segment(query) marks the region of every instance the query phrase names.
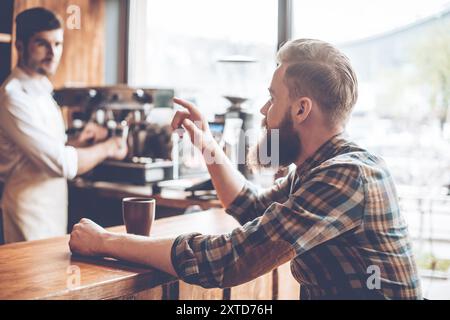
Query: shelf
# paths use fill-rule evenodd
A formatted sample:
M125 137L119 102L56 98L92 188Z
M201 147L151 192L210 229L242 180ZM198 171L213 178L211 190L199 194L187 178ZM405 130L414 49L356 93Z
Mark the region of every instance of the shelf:
M0 33L0 43L11 43L12 39L12 36L10 34Z

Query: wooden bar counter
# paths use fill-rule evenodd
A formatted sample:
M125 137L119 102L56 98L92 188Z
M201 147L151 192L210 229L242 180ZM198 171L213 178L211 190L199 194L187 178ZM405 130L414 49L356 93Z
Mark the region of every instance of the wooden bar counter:
M288 294L280 292L279 288L292 286L292 279L284 280L286 284L280 283L280 279L286 279L287 268L283 271L284 277L278 277L281 268L243 285L229 289L207 289L187 284L169 275L154 269L111 259L78 257L71 255L68 244L69 236L0 246L0 300L11 299L15 300L30 299L166 299L255 299L298 298L298 293L296 289ZM153 236L163 236L176 235L196 231L206 234L220 234L229 232L240 224L221 209L213 209L208 211L156 220L151 231ZM125 232L124 226L109 229L115 232Z

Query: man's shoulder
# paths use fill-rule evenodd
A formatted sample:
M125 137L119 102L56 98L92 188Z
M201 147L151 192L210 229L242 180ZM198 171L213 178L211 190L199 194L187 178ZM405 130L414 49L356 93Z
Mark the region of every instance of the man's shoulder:
M18 90L23 91L21 80L19 76L18 77L18 73L17 69L13 69L13 70L0 86L1 91L7 93L9 92L13 92Z
M383 164L384 162L382 158L366 150L362 149L356 150L349 150L345 152L339 154L323 162L320 166L330 166L349 165L349 166L374 165L375 166Z
M19 104L21 104L24 100L28 100L27 95L23 88L21 81L17 78L11 77L4 82L0 88L0 107L6 108Z
M350 143L343 147L341 152L323 162L313 170L317 172L330 170L331 171L344 171L349 175L353 174L362 177L375 175L379 176L388 174L388 170L385 162L381 157L376 155L365 149L360 147L352 143Z

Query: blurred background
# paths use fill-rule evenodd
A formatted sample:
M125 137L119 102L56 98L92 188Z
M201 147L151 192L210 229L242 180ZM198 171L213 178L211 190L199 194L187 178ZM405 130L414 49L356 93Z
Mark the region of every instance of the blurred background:
M42 0L4 0L0 20L0 82L5 79L16 59L12 44L14 39L12 17L25 8L41 5L67 16L67 5L74 4L81 8L81 30L66 30L65 51L60 70L52 81L56 88L126 85L130 87L169 88L178 96L196 103L211 123L219 123L224 115L237 110L243 124L258 128L261 118L259 111L268 98L268 89L275 66L277 49L287 40L297 38L316 38L333 43L349 57L358 74L360 95L347 131L354 140L386 160L396 181L401 206L409 224L426 296L431 299L450 299L450 11L450 0L390 0L368 1L346 0L264 0L189 0L91 0L58 1ZM181 168L205 168L196 154L186 154L178 160ZM271 183L273 171L255 177L262 184ZM172 114L161 112L157 118L164 124Z

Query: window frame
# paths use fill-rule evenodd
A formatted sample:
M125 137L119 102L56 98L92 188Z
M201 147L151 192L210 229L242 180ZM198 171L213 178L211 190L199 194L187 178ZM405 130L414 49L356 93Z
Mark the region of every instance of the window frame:
M119 79L122 83L129 84L130 75L129 60L129 48L130 44L129 41L130 37L129 36L131 16L130 4L129 1L121 1L121 13L125 13L120 16L120 32L123 36L119 39L120 47L122 51L120 54ZM277 41L274 45L277 50L292 37L292 31L293 27L292 20L293 13L292 11L293 5L292 0L278 0L278 20Z

